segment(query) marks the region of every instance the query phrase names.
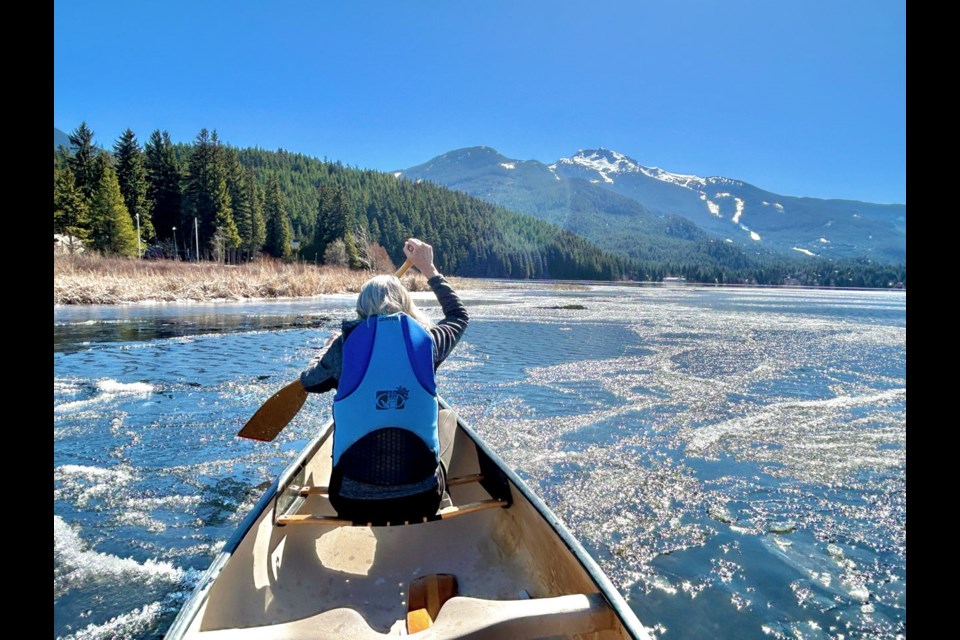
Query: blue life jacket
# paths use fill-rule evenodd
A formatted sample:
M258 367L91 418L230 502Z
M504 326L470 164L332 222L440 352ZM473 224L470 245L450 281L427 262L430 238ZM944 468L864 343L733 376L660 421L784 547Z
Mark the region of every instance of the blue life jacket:
M431 336L422 326L404 313L368 317L349 333L343 343L343 366L333 404L333 471L330 484L330 500L340 515L358 520L369 520L388 513L394 521L432 515L444 489L443 472L439 461L438 404L434 371L434 344Z

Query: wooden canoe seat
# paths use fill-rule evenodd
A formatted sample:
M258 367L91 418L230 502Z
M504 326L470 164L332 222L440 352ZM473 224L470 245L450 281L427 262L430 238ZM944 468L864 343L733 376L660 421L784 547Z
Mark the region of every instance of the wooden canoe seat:
M445 603L450 599L458 595L458 585L456 577L452 574L446 573L438 573L418 577L410 583L408 590L406 625L407 633L413 634L431 627Z
M373 523L356 522L334 516L311 514L300 514L299 510L305 498L309 496L328 498L329 487L304 485L295 490L300 500L291 502L290 507L284 513L275 515L275 524L279 526L294 525L360 526L372 526ZM434 517L425 517L421 520L397 522L387 522L385 526L395 526L424 523L432 521L448 519L487 509L509 507L509 501L498 498L491 498L459 505L451 505L440 508ZM484 481L483 474L472 474L448 479L446 485L449 487Z
M519 600L490 600L460 596L453 597L443 606L432 625L416 635L422 640L447 640L468 637L472 640L488 640L583 636L616 629L616 615L599 592ZM317 640L333 640L343 638L355 640L382 640L395 636L374 631L357 611L347 608L339 608L302 619L266 626L201 631L196 637L214 640L288 640L295 637L307 637Z

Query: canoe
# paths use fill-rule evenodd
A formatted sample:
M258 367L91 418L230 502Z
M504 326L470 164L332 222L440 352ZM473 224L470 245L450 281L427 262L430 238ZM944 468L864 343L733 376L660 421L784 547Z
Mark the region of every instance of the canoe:
M423 639L586 638L601 640L651 637L605 574L561 522L527 486L463 421L459 419L448 477L448 499L434 518L412 523L356 523L338 519L325 492L331 469L332 426L329 422L269 488L239 526L195 588L165 636L170 640L342 638L370 640L409 634Z

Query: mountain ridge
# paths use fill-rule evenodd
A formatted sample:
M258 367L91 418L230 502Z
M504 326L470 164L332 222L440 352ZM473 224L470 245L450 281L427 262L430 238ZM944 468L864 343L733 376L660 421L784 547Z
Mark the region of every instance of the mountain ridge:
M585 189L565 182L576 179L632 200L643 209L641 216L681 216L712 236L749 250L761 248L775 251L825 257L863 257L894 261L905 261L906 206L777 194L738 179L719 175L705 177L671 172L659 167L648 167L626 155L607 148L585 149L548 165L535 160L510 159L489 146L455 149L419 165L393 173L412 179L427 179L504 206L561 224L570 213L559 206L557 194L565 190L582 193ZM609 217L602 209L594 212L603 219ZM600 236L586 236L596 242L604 242Z

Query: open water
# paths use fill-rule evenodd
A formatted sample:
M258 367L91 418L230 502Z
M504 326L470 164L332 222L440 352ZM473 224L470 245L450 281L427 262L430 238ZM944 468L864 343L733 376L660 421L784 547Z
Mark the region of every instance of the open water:
M830 291L648 286L553 287L541 284L510 284L501 289L462 292L472 320L464 339L437 375L441 393L568 525L659 639L736 638L833 639L906 637L906 562L906 294L901 291ZM330 413L330 396L311 396L301 413L272 444L238 439L235 433L268 396L294 378L343 318L352 317L352 296L332 296L307 301L54 308L54 637L81 639L162 637L199 577L269 483L292 460ZM434 318L440 312L430 293L417 296Z

